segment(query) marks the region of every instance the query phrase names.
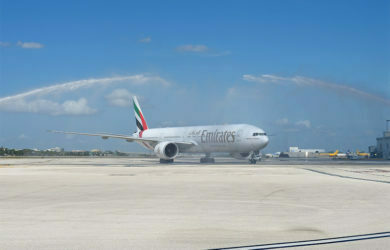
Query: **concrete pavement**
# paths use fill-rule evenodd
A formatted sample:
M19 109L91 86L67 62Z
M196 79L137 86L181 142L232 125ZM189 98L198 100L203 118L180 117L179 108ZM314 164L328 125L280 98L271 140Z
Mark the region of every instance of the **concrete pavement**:
M390 165L386 162L374 164L356 164L312 163L308 162L290 165L288 161L283 163L263 162L254 166L224 159L215 159L223 163L212 165L202 165L195 163L198 159L188 158L179 159L175 165L159 165L156 159L110 158L34 158L0 159L0 249L152 249L202 249L253 245L315 239L390 231ZM390 247L390 238L382 238L336 244L346 249L369 248L385 249ZM335 244L316 246L312 249L335 248Z

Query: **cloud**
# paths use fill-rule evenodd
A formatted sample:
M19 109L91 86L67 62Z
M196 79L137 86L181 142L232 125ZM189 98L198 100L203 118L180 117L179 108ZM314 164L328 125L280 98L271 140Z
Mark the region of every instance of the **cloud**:
M81 98L78 100L67 100L62 103L54 102L50 100L44 99L38 99L30 101L27 101L23 99L14 99L8 102L4 105L0 106L0 111L15 112L25 112L46 114L53 115L87 115L91 114L96 113L96 110L89 107L85 98Z
M176 121L168 120L170 121L163 121L159 122L159 127L175 127L188 126L188 123L184 121L180 120Z
M275 123L277 125L284 127L284 131L293 132L298 131L303 128L310 129L311 127L311 122L308 120L304 120L296 121L295 123L291 122L290 121L288 118L281 118L283 119L276 120Z
M184 52L190 52L199 53L206 52L208 49L208 47L204 45L192 45L188 44L190 45L182 45L177 47L177 51Z
M9 47L11 44L8 42L4 42L0 41L0 47Z
M39 49L44 47L44 45L40 43L34 42L24 42L18 41L16 45L22 48L29 49Z
M124 89L114 89L110 94L106 96L106 98L110 104L114 106L125 107L129 107L131 104L131 99L133 95L128 90Z
M308 120L300 120L302 121L297 121L295 124L298 126L304 127L309 129L310 127L311 129L311 122Z
M140 38L139 42L144 43L150 43L151 41L151 37L146 37L141 39Z
M288 118L283 118L276 121L277 126L278 125L285 125L289 124L289 122Z
M284 78L276 76L264 74L260 76L255 76L247 74L244 74L243 76L243 80L255 82L265 83L270 82L275 82L281 80L285 80L288 78Z
M76 115L80 115L91 114L96 113L96 110L91 108L87 105L87 101L85 98L81 98L77 101L71 100L65 101L61 106L60 104L60 109L54 114L59 114Z
M210 57L215 57L226 56L231 54L231 51L226 50L228 51L217 52L206 54Z
M28 138L25 134L21 134L17 137L20 139L27 139Z
M201 55L207 57L215 57L226 56L231 54L231 51L228 50L219 52L220 51L216 51L209 48L205 45L193 45L189 44L187 45L182 45L177 47L176 50L180 52L187 52Z
M232 88L228 88L226 95L227 98L232 98L237 95L238 92L236 88L234 87L230 87Z
M140 74L142 75L123 76L104 78L97 78L74 81L60 84L56 84L46 87L40 88L14 95L0 98L0 111L15 112L24 112L41 113L53 115L77 115L92 114L97 111L87 106L87 101L84 97L76 101L69 100L62 103L53 102L44 96L59 94L75 91L84 88L89 88L99 86L109 86L120 82L123 83L128 83L132 85L143 85L151 83L158 84L169 87L170 83L157 76L147 76Z
M388 105L390 105L390 99L360 90L349 86L336 84L302 76L284 77L274 75L264 74L260 76L255 76L247 74L243 74L243 80L254 82L263 83L268 83L293 84L301 87L304 86L316 87L321 88L325 88L333 91L337 93L345 94L349 94L354 96L368 100L371 100Z

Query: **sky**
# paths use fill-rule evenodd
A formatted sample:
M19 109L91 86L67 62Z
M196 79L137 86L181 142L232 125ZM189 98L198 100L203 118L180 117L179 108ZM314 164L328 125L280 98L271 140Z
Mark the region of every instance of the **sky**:
M137 95L149 127L159 127L238 123L254 124L271 134L270 143L264 152L286 151L291 146L314 148L367 151L368 145L374 145L385 128L385 120L390 118L390 1L384 1L127 1L12 1L0 0L0 146L15 148L34 148L45 149L57 146L70 150L77 149L92 149L129 151L145 151L137 144L113 139L105 140L90 137L61 135L48 133L48 129L82 132L104 132L131 135L136 129L135 120L130 101L131 95Z

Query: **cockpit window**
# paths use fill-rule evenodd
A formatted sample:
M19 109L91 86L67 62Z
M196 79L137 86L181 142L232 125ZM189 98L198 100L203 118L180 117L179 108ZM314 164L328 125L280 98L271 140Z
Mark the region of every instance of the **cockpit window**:
M253 136L264 136L267 134L265 133L253 133Z

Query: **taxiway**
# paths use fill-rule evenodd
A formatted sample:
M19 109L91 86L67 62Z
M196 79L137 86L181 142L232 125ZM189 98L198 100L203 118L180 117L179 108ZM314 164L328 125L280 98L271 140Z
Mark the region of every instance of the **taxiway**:
M162 165L157 163L157 159L121 158L0 158L0 249L9 249L201 249L242 247L246 249L267 244L280 244L298 241L308 241L344 237L355 240L311 245L315 249L333 249L337 244L344 249L390 249L390 236L356 240L357 235L377 234L390 232L390 162L355 162L267 160L254 165L228 159L216 158L217 164L200 165L197 158L180 158L174 165Z

